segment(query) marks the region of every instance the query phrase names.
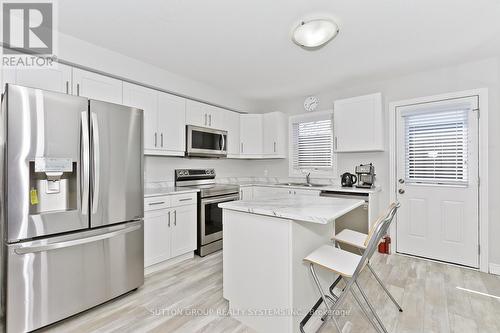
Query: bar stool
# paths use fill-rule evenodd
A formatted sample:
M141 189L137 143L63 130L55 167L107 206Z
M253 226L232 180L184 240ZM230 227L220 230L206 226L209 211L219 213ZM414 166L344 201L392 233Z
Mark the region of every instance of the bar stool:
M368 320L377 331L381 333L387 333L387 331L371 303L357 281L362 271L375 251L381 239L386 233L400 205L399 203L392 203L386 213L375 223L371 233L368 237L368 241L364 251L361 256L330 245L324 245L314 251L304 258L310 265L310 271L317 288L320 294L321 299L328 311L326 315L322 318L325 324L328 319L332 320L338 332L342 333L338 323L334 316L334 311L337 310L349 292L351 293ZM330 289L342 279L345 283L345 287L341 289L340 294L336 295L332 293L332 297L324 292L315 270L315 266L330 270L339 276ZM367 310L353 289L355 284L368 308ZM373 316L375 320L370 315L370 311ZM328 301L333 304L330 306Z

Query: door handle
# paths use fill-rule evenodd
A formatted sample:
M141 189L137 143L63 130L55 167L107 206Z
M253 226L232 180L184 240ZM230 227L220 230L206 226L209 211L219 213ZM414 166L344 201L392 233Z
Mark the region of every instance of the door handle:
M66 81L66 94L69 94L69 81Z
M93 193L92 204L92 213L96 214L99 202L100 172L100 161L99 132L99 128L97 114L93 112L91 116L92 118L92 143L93 157L94 173L93 171L94 179Z
M81 207L82 215L86 215L88 213L89 195L89 190L90 182L89 178L90 172L90 165L89 161L90 157L90 143L89 134L88 119L87 112L82 112L81 115L82 131L81 144L82 148L81 165L81 169L82 173L81 178Z
M243 153L243 142L241 142L241 153Z
M204 121L206 127L207 125L207 115L206 112L204 116L205 118L205 123Z
M276 153L276 142L274 142L274 153Z
M161 135L161 147L163 147L163 133L161 133L160 137Z
M174 210L174 226L176 226L176 221L177 219L176 214L176 210Z
M334 145L336 151L338 147L338 140L336 135L334 139Z
M213 125L212 124L212 116L210 113L209 118L209 126Z
M35 246L27 246L18 248L13 251L19 255L42 252L74 246L81 245L94 242L101 240L107 239L138 230L141 226L142 222L133 225L122 229L98 235L88 237L80 239L69 240L50 244Z
M398 192L400 194L404 194L405 192L405 190L403 189L399 189Z
M80 96L80 85L81 84L77 83L77 96Z
M157 146L157 134L155 131L154 138L154 144L156 148Z
M172 226L171 225L171 211L168 211L168 227Z

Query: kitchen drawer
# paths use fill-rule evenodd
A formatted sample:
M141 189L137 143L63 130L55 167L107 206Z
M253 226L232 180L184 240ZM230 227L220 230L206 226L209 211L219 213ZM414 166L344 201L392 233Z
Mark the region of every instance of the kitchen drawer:
M159 210L163 209L168 208L171 206L171 198L168 196L160 196L156 197L152 197L146 198L144 200L144 210L147 211Z
M195 193L187 193L183 194L171 195L171 206L173 207L182 206L186 205L197 204L197 194Z

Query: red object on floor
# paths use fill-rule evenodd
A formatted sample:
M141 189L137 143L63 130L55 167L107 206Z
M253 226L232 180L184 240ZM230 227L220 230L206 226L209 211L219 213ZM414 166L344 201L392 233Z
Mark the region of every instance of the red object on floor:
M378 249L379 253L385 254L389 254L390 252L390 248L391 238L388 236L384 236L378 246Z

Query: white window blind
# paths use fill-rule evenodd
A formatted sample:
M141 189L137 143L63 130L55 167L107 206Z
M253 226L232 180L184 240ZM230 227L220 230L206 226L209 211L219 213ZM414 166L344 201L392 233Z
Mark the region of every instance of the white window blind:
M406 155L405 162L406 180L410 182L425 183L466 185L468 180L468 169L467 165L468 151L468 109L451 110L428 113L409 114L405 116L405 145Z
M331 112L324 113L320 116L309 117L305 116L296 120L292 124L292 150L293 148L292 165L294 171L299 172L302 170L311 171L329 171L333 170L333 125Z

